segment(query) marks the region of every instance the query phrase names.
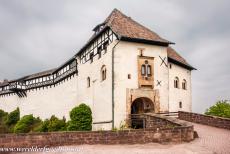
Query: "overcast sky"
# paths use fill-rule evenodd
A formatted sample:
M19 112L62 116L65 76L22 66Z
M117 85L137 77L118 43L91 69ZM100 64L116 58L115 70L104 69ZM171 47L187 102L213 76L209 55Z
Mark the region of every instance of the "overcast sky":
M164 38L177 44L172 46L192 65L199 70L192 72L193 100L193 111L198 112L204 112L206 108L213 104L218 100L223 99L230 99L230 4L229 0L163 0L101 0L94 1L86 0L82 1L58 0L25 0L21 1L15 0L0 0L0 80L6 79L15 79L33 73L56 67L63 63L75 54L84 44L90 36L95 25L102 22L114 8L116 8L157 33Z

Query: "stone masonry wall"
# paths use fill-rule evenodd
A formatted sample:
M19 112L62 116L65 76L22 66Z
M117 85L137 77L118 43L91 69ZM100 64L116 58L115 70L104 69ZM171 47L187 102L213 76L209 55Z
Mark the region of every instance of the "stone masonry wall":
M42 147L70 145L93 144L141 144L155 142L160 142L158 143L167 142L188 142L193 140L193 127L178 127L171 129L172 128L162 129L145 129L133 130L111 131L100 131L78 132L62 132L42 133L20 134L4 134L0 135L0 146L1 148L5 147L9 148L10 147L28 147L28 148L33 146Z
M213 116L211 116L200 114L188 112L180 111L178 113L178 118L182 120L190 121L191 122L198 123L211 126L227 129L229 129L230 131L230 119L228 118L224 118Z

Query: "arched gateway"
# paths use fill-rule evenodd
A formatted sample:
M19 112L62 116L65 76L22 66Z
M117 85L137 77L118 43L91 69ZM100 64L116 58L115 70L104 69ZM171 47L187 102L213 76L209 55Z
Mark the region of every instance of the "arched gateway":
M142 98L138 98L133 101L131 107L131 114L136 114L147 113L152 112L152 114L155 110L154 109L154 104L151 99L144 97L140 97Z
M141 114L144 113L153 113L155 112L154 108L154 104L151 99L150 99L146 97L139 97L141 98L137 98L132 102L131 107L131 127L134 128L138 129L139 128L144 128L145 126L145 120L142 116Z

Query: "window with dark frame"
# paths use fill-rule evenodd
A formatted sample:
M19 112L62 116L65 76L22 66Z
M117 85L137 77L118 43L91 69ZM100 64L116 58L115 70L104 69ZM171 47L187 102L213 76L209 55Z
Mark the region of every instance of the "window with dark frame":
M108 40L103 43L103 47L105 51L105 54L107 52L107 48L109 44L109 41Z
M87 77L87 87L90 87L90 77Z
M185 79L183 79L182 85L182 89L186 90L187 88L187 83Z
M94 53L90 53L90 61L92 64L93 61Z
M106 79L106 66L104 64L101 69L101 81L107 80Z
M131 74L128 74L128 79L131 79Z
M100 46L97 48L98 58L98 59L101 58L102 46Z
M179 108L182 108L182 102L179 102Z
M179 88L179 78L177 77L175 77L174 82L174 88Z

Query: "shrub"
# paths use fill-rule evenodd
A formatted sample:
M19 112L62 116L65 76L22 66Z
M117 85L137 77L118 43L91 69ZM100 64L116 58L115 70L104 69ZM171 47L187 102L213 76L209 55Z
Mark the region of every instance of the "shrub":
M92 113L90 107L84 104L80 104L80 105L74 108L70 111L70 113L71 123L70 121L67 129L68 130L72 130L85 131L92 130Z
M66 126L65 119L64 118L60 120L56 117L54 115L52 116L51 117L49 121L48 127L48 131L50 132L55 131L62 131L66 130Z
M75 122L73 121L68 121L67 126L67 131L74 131L78 130L78 128Z
M226 101L219 101L214 105L210 107L210 108L206 110L205 114L208 115L218 116L221 117L230 118L230 103L229 103Z
M5 122L8 126L16 124L20 118L20 112L18 107L17 109L9 113L7 117Z
M30 115L26 115L21 118L17 123L14 128L14 133L26 133L30 132L30 131L32 128L33 123L34 125L35 119L32 114Z
M8 113L0 109L0 134L4 133L8 133L9 131L9 126L6 125L5 122L8 115Z
M47 118L45 121L41 122L41 124L37 127L36 127L34 131L37 132L48 132L48 129L49 121Z
M7 117L8 113L0 109L0 119L3 119L6 115Z

